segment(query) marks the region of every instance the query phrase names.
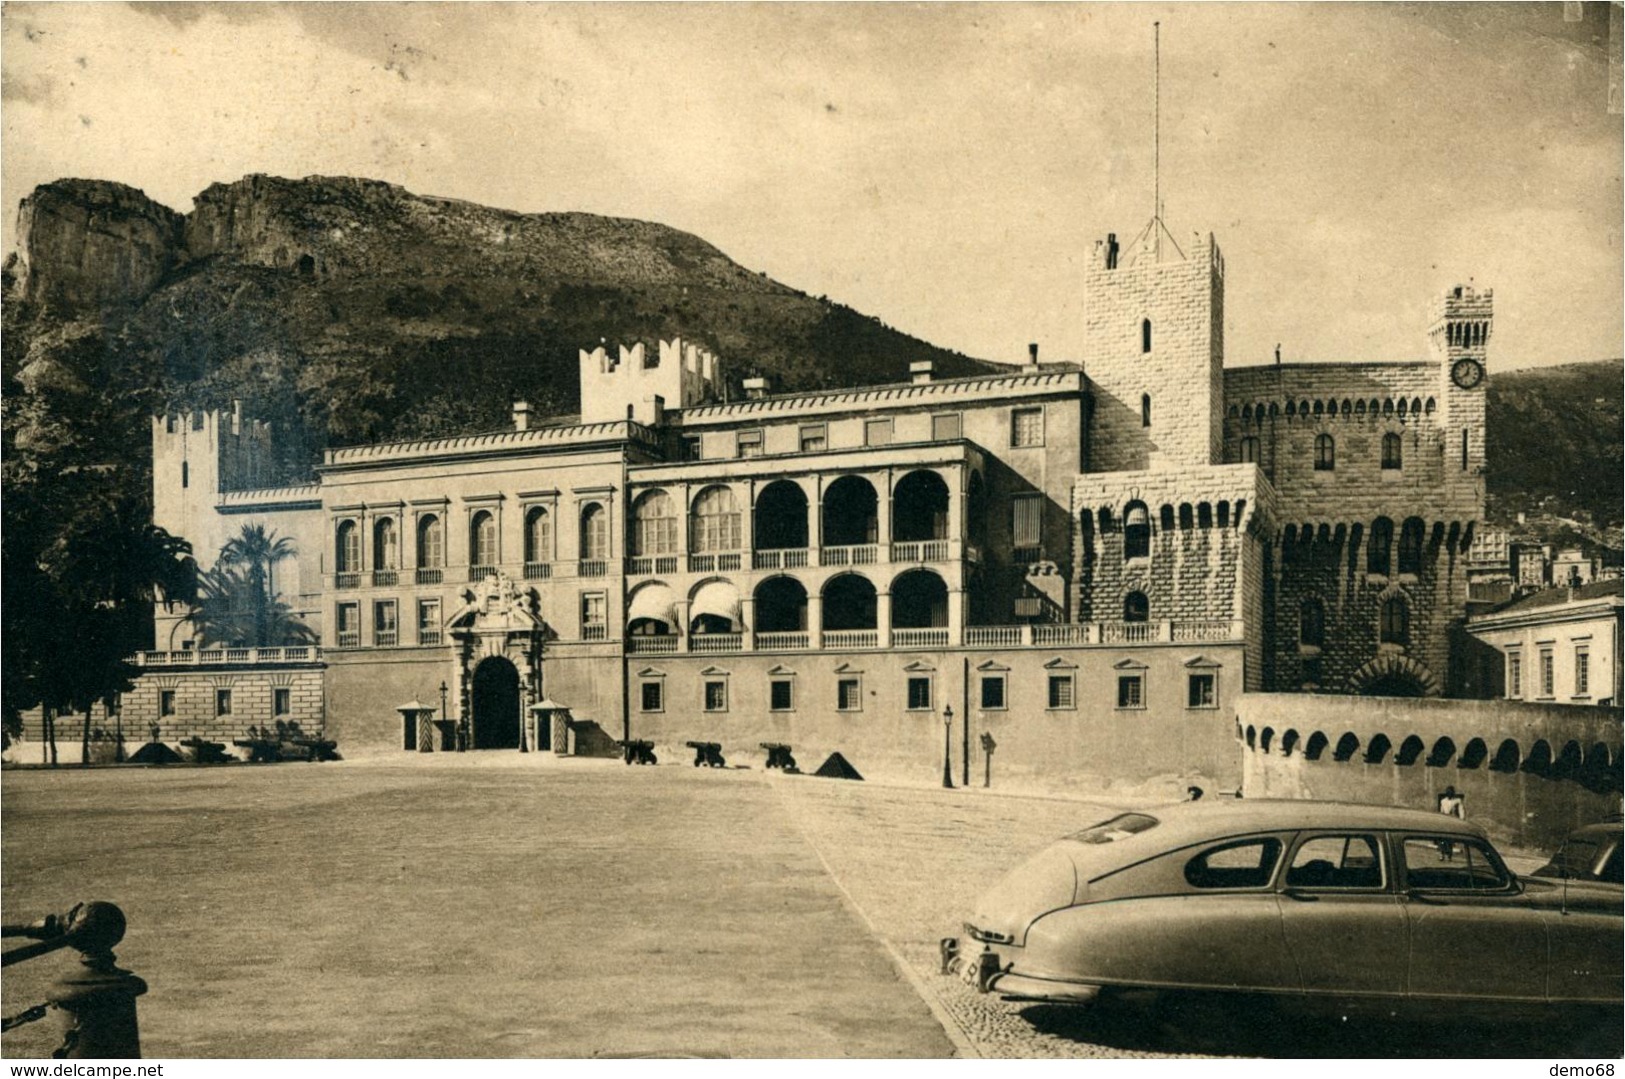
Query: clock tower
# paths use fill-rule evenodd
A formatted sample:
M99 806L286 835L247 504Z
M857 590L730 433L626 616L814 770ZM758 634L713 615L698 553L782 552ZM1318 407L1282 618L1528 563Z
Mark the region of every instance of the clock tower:
M1487 386L1487 346L1493 329L1493 289L1476 290L1470 286L1454 286L1433 302L1430 309L1429 335L1432 351L1440 366L1440 399L1443 406L1440 419L1446 433L1446 469L1480 473L1485 463L1485 397Z

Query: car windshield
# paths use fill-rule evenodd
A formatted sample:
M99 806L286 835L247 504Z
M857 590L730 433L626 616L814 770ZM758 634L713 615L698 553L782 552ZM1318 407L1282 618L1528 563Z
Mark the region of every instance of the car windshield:
M1590 874L1600 849L1600 843L1584 837L1572 837L1567 840L1548 865L1542 868L1537 875L1563 877L1582 877Z
M1159 823L1156 818L1140 813L1127 813L1094 825L1069 837L1074 841L1091 844L1101 844L1114 842L1155 827Z

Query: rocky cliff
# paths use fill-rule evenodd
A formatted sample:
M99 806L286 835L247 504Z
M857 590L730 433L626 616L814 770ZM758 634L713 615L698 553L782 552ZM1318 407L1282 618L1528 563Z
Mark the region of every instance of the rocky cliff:
M136 301L148 294L180 258L183 217L131 187L107 182L67 179L39 187L20 203L17 228L18 250L6 260L7 290L22 300L90 308Z

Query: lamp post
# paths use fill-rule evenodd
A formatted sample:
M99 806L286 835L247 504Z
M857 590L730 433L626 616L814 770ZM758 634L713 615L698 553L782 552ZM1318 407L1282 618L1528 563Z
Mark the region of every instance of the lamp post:
M443 680L439 687L441 703L440 714L441 721L445 721L450 719L447 709L448 693L448 688L447 683Z
M954 786L951 776L951 737L953 717L953 711L950 703L944 710L945 742L944 768L943 775L943 788L953 790Z

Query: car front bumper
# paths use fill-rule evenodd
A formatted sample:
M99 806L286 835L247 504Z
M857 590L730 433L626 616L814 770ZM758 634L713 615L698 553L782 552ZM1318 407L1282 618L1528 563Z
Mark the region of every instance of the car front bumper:
M1042 978L1007 971L988 978L987 992L998 994L1003 1000L1018 1001L1030 1001L1071 1005L1092 1005L1099 999L1101 986L1074 982Z

